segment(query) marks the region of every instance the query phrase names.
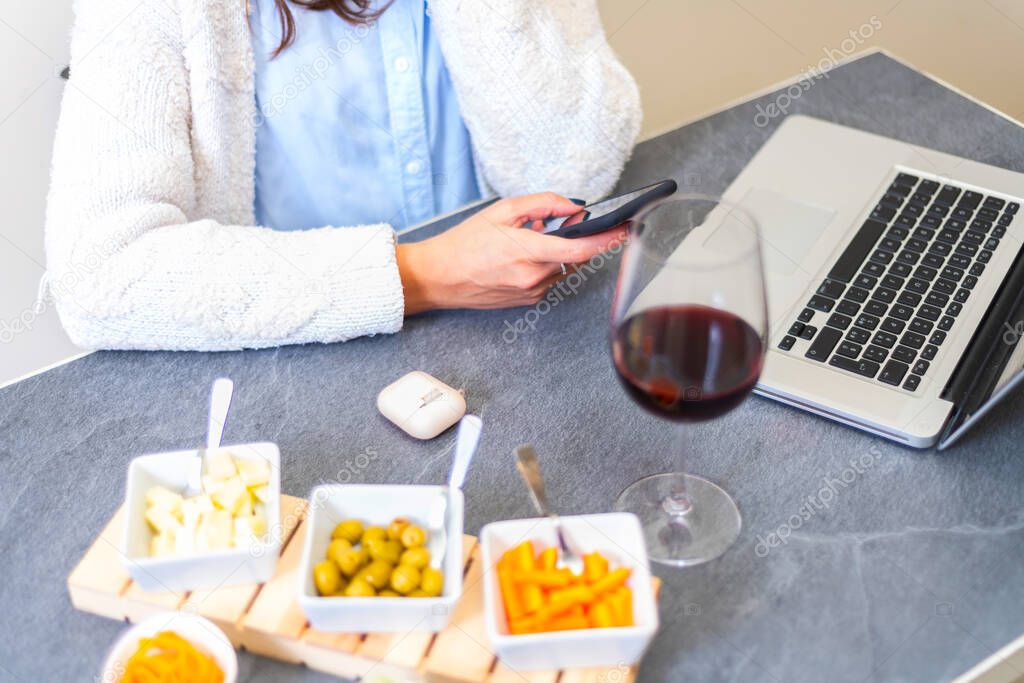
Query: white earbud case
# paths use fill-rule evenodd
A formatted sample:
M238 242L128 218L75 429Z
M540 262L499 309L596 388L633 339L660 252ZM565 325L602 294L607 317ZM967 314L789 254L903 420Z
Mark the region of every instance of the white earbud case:
M383 389L377 397L377 407L384 416L408 434L419 439L432 439L460 420L466 411L465 399L461 393L427 373L420 371L414 371L405 375Z

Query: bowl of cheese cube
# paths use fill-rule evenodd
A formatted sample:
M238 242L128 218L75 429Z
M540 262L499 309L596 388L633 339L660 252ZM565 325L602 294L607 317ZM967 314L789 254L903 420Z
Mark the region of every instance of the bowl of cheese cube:
M145 455L133 459L129 467L121 552L124 565L134 581L145 591L189 591L222 586L267 582L273 574L280 547L280 453L273 443L252 443L220 447L206 451L202 466L201 491L196 495L186 495L189 472L196 454L195 450Z

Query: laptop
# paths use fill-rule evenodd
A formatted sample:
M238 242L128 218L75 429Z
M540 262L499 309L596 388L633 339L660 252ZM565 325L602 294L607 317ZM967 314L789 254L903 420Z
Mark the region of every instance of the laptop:
M1016 343L1024 333L1024 214L1020 210L1024 189L1024 175L804 116L789 116L724 194L748 210L761 224L770 319L767 358L757 391L761 395L913 447L949 446L1024 380L1024 345Z

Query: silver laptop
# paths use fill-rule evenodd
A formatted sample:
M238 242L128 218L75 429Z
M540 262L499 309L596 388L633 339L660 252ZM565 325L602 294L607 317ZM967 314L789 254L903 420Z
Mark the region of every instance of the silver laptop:
M1016 344L1024 332L1024 266L1022 262L1024 175L807 117L793 115L784 122L726 192L726 197L748 209L761 224L771 319L766 363L757 392L763 395L914 447L948 446L1023 380L1024 344Z

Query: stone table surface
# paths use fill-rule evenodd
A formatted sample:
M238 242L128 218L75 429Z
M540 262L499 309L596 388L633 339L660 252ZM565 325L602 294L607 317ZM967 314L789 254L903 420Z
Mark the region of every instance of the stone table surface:
M282 491L304 497L312 486L342 476L355 482L439 483L446 477L453 432L424 443L409 439L377 414L374 397L385 384L413 369L426 370L466 393L469 409L485 419L484 436L466 485L466 532L475 533L492 520L532 516L529 499L512 464L510 450L522 442L533 442L544 459L550 495L564 513L608 511L616 494L635 478L674 467L672 428L630 403L613 375L605 334L616 263L610 259L592 271L577 293L542 309L428 314L408 320L400 334L338 343L225 354L100 352L5 388L0 398L0 681L91 681L122 625L71 608L64 579L123 499L126 463L138 454L190 447L204 438L208 389L214 377L231 376L237 388L224 442L274 440L282 449ZM755 396L720 420L690 429L689 467L730 490L745 517L737 544L716 562L680 571L662 571L661 630L643 663L639 680L865 681L929 681L951 679L1024 632L1024 459L1021 452L1023 395L1008 400L955 448L946 452L914 451ZM783 119L759 116L772 102L788 103L788 112L806 114L1024 172L1024 130L884 54L876 53L836 68L790 99L773 92L640 144L621 181L623 189L674 176L684 188L721 193ZM325 681L314 672L245 654L241 658L241 681ZM772 532L789 534L785 543L769 549L760 542ZM348 464L363 451L376 453L362 469ZM533 326L512 334L517 320L529 320Z

